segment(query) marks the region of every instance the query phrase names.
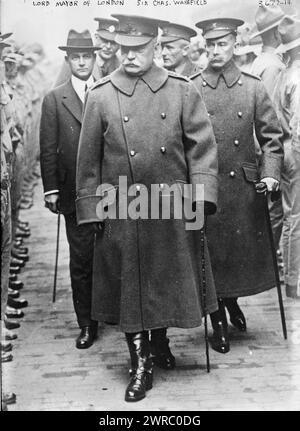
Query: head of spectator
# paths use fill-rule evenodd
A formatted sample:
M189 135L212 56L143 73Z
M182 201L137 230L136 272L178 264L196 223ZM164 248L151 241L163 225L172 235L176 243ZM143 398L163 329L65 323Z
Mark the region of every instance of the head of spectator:
M59 46L59 49L65 51L66 53L65 61L67 62L73 75L79 79L84 81L88 80L92 73L95 62L96 56L95 51L99 49L98 47L94 46L90 32L86 30L80 33L72 29L69 32L67 40L67 45L63 46Z
M118 21L114 19L100 18L94 18L98 23L98 28L95 34L95 45L100 48L97 52L98 56L105 62L108 61L117 54L117 52L119 49L119 45L115 42L116 32L118 28Z
M279 26L279 30L282 42L282 44L278 47L277 52L283 54L287 55L291 63L298 58L300 61L300 20L296 18L292 17L285 17Z
M186 62L191 60L189 58L191 39L192 37L197 36L197 32L193 29L189 27L182 25L172 23L168 23L162 27L162 34L160 40L162 51L163 64L166 69L175 71L181 74L185 67Z
M263 4L258 8L255 18L256 25L258 31L252 34L251 39L261 36L264 46L273 48L277 48L281 42L281 38L279 32L278 27L285 15L282 9L278 6L274 4L267 5Z

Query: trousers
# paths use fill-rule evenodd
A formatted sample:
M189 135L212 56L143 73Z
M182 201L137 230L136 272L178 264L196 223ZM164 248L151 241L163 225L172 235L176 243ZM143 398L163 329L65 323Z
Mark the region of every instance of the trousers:
M70 272L72 293L74 308L77 318L79 327L90 326L94 323L91 317L92 289L93 267L94 239L94 228L90 224L78 226L76 219L76 212L72 212L71 214L64 214L65 220L67 239L69 244L70 260Z

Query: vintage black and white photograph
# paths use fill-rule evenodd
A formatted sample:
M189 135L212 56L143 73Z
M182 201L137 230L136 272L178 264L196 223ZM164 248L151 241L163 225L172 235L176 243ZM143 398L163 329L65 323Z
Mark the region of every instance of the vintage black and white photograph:
M101 412L100 426L118 425L120 429L133 429L133 420L127 412L174 413L164 425L199 426L202 412L271 411L300 411L300 0L0 0L1 141L1 411L38 411ZM124 412L128 414L117 423L112 412ZM153 425L151 413L144 426Z

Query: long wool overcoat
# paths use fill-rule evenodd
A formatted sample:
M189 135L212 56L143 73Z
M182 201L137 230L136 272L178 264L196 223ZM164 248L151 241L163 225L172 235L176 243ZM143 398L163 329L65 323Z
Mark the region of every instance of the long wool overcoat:
M154 65L142 77L130 77L121 67L107 77L97 82L88 94L84 114L77 163L77 217L79 224L100 221L96 209L99 202L97 187L105 183L117 187L120 175L127 178L128 186L143 184L149 189L152 184L168 185L188 183L205 185L205 200L215 205L217 186L217 150L211 124L204 104L197 90L189 80ZM93 298L92 313L94 319L120 324L121 329L126 332L132 332L170 326L181 327L194 327L200 325L203 314L201 303L201 262L199 232L185 230L185 220L161 220L105 219L103 229L97 236L95 249ZM207 285L207 306L209 313L217 309L216 297L207 248L205 248Z
M219 176L218 208L216 214L209 218L207 229L207 238L218 296L229 297L246 296L259 293L275 286L275 280L271 249L264 208L264 197L255 193L254 183L265 177L272 177L279 181L283 155L281 140L282 132L274 109L265 88L260 79L241 71L232 60L224 69L218 72L209 67L200 74L192 76L192 80L203 96L213 127L218 148ZM257 163L254 139L254 131L262 151L261 160Z

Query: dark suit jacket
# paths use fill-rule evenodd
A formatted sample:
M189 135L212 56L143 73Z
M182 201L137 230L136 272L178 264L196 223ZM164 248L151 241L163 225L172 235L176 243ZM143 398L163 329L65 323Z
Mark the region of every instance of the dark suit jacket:
M60 194L60 206L61 212L66 214L75 211L76 185L75 187L76 171L76 161L79 138L81 127L81 121L83 105L72 86L70 79L68 82L52 90L45 96L42 107L42 113L40 131L40 143L41 151L40 158L42 178L45 192L58 189Z

